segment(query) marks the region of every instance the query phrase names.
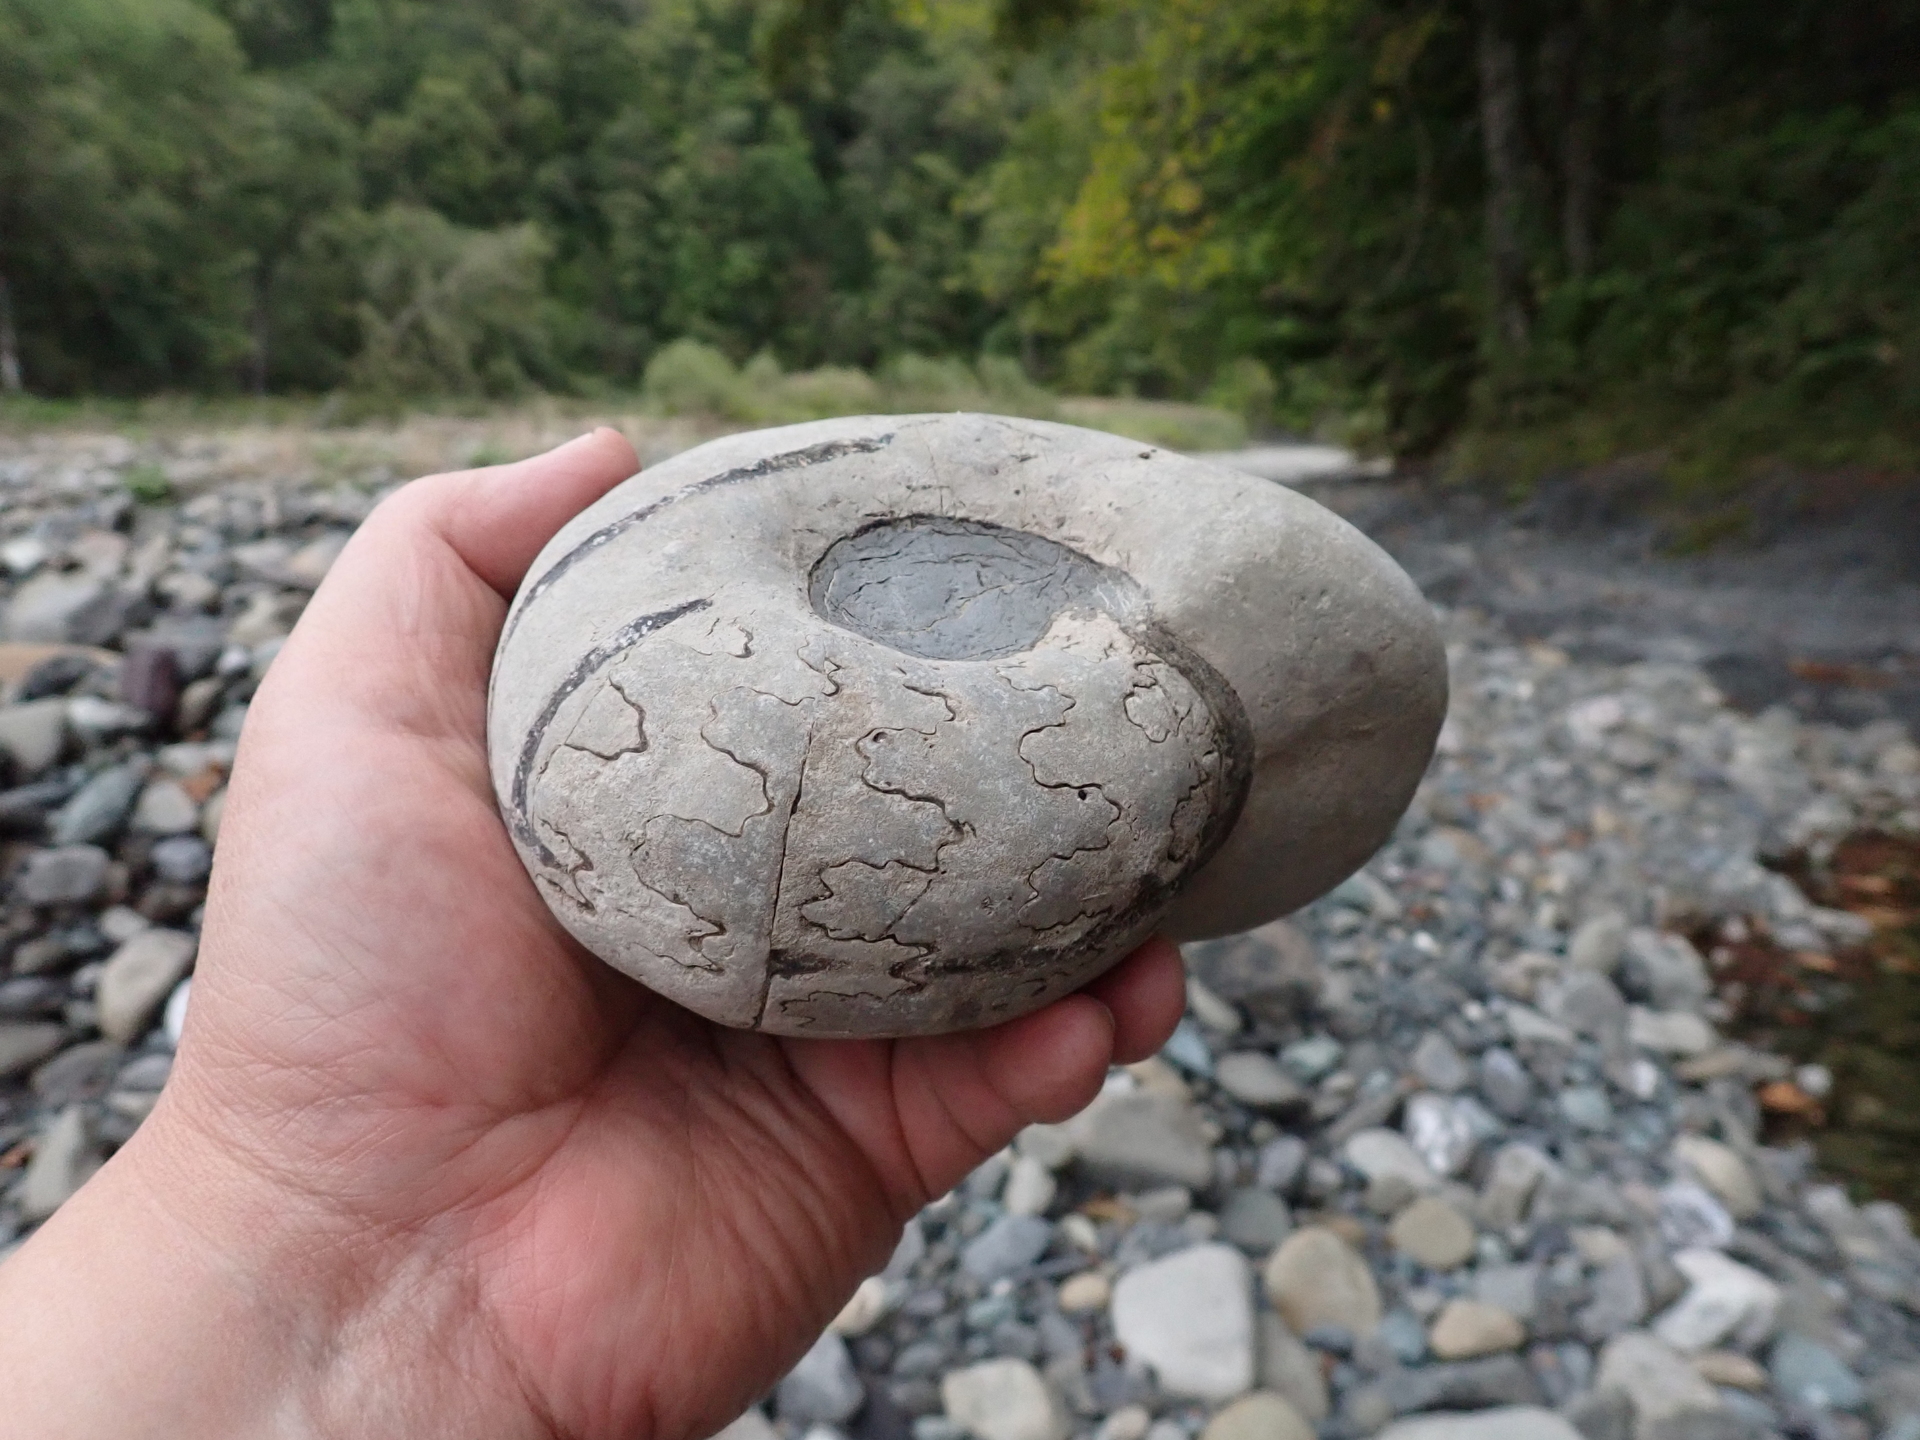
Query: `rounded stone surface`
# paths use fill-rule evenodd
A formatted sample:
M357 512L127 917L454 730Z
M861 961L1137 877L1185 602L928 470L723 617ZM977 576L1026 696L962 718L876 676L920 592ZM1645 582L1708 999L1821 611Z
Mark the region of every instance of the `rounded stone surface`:
M1445 662L1431 613L1402 571L1339 517L1279 486L1096 431L982 415L857 417L728 437L680 455L620 486L563 528L532 565L502 632L488 709L492 778L517 849L560 922L606 962L724 1025L821 1036L933 1033L1013 1019L1088 982L1158 927L1183 938L1242 930L1294 909L1344 878L1388 836L1428 761L1445 707Z

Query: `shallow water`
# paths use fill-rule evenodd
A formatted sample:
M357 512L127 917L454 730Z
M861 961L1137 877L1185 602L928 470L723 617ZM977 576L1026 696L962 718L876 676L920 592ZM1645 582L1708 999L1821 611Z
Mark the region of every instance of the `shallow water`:
M1786 951L1765 936L1730 927L1699 936L1726 997L1736 1006L1733 1034L1827 1071L1832 1088L1821 1094L1820 1074L1803 1072L1759 1091L1769 1143L1811 1139L1825 1167L1847 1180L1859 1199L1886 1198L1920 1209L1920 839L1860 833L1842 842L1823 865L1801 858L1785 868L1816 903L1848 910L1875 926L1865 944L1831 953Z

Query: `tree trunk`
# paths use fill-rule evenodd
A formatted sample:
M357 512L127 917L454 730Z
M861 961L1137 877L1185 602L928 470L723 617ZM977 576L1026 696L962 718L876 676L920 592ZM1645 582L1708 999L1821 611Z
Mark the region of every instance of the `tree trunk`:
M1569 273L1578 278L1591 273L1594 257L1598 179L1596 154L1599 108L1594 59L1600 38L1591 22L1573 31L1567 61L1564 94L1564 118L1560 143L1562 244Z
M1482 8L1478 50L1481 124L1486 174L1485 233L1490 262L1496 323L1501 336L1512 349L1525 350L1530 338L1531 322L1527 267L1521 232L1525 181L1520 109L1521 93L1517 47L1502 27L1491 3Z
M0 393L17 394L24 390L10 288L5 276L0 276Z
M1663 23L1660 34L1661 63L1659 121L1662 152L1665 159L1677 157L1692 149L1697 138L1702 71L1709 42L1704 20L1686 3L1675 4Z
M250 327L252 344L248 364L250 387L256 398L264 398L267 392L270 328L268 304L269 277L267 267L263 265L256 270L250 319Z

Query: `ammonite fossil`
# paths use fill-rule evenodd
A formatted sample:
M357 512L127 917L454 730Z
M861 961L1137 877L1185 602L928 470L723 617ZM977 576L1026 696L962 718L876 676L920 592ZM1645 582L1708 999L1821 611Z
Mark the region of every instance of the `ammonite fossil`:
M509 615L496 658L488 724L493 778L508 826L539 891L565 927L600 958L696 1012L727 1025L820 1036L924 1034L992 1023L1025 1013L1087 982L1159 927L1184 938L1245 929L1296 908L1348 875L1384 841L1426 767L1446 705L1445 659L1431 613L1407 576L1363 535L1319 505L1279 486L1112 435L1037 421L964 414L842 419L736 435L688 451L626 482L568 524L535 561Z

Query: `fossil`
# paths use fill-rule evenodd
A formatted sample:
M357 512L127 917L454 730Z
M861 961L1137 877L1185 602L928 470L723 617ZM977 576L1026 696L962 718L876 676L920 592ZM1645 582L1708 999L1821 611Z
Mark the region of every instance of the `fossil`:
M925 1034L993 1023L1025 1013L1087 982L1158 928L1186 937L1245 929L1302 905L1349 874L1386 838L1426 766L1445 707L1445 666L1432 616L1410 581L1371 542L1322 507L1286 489L1121 438L1061 425L976 414L843 419L732 436L691 450L626 482L568 524L535 561L502 630L488 709L492 776L514 842L547 905L588 950L668 997L724 1025L820 1036Z

